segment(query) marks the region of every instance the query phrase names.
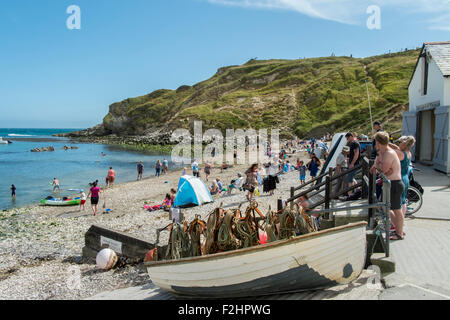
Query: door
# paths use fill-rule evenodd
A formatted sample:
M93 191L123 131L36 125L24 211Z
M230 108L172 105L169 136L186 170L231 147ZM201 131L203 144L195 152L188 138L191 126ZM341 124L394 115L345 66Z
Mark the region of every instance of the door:
M446 173L450 173L449 156L449 141L450 137L449 130L449 106L435 108L435 113L436 131L434 137L435 151L433 160L435 169Z
M434 145L434 129L435 125L434 114L434 110L427 110L419 112L419 129L418 136L419 157L419 161L425 164L432 164L434 153L433 147Z

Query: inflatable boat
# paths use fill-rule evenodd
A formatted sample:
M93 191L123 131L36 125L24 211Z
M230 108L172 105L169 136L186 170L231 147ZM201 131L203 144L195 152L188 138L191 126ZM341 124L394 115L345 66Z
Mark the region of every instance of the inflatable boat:
M67 198L58 198L48 197L44 199L42 199L40 204L44 206L70 206L79 205L81 202L81 198L79 197L73 199Z

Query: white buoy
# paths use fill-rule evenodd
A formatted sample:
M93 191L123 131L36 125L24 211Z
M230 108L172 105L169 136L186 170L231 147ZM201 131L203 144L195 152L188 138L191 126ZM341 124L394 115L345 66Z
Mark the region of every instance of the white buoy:
M118 258L116 254L112 249L106 248L107 249L103 249L97 254L96 259L97 267L104 270L108 270L112 268L117 262Z

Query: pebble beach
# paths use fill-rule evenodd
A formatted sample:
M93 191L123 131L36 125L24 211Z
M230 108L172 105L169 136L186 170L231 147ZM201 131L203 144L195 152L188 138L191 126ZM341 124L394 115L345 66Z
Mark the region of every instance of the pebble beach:
M170 223L168 212L162 211L147 212L144 208L145 203L152 205L160 204L171 188L177 188L181 171L176 170L159 177L149 177L149 173L144 173L144 180L115 185L100 196L99 214L94 218L88 199L85 211L78 211L79 207L45 207L34 205L0 212L0 300L28 299L51 300L67 300L88 298L101 292L145 284L151 282L143 264L127 265L107 271L99 270L94 261L85 261L82 257L85 233L94 224L129 234L147 241L154 243L156 239L156 229L164 227ZM182 210L188 223L198 214L206 221L208 214L222 203L223 208L236 208L243 202L242 208L246 208L245 192L233 191L232 195L223 194L215 195L213 203ZM274 195L263 194L261 185L261 195L255 199L263 213L276 208L278 198L288 199L291 186L298 186L299 182L298 172L294 171L282 175ZM236 165L220 173L220 168L213 168L208 184L217 177L226 185L240 173L244 173L248 166ZM302 152L287 156L292 164L298 158L306 160L307 154ZM75 289L70 285L75 273L81 280L81 285ZM169 232L161 232L160 244L167 243ZM104 215L102 206L105 200L105 207L111 209L110 213ZM205 179L204 173L201 167L200 178Z

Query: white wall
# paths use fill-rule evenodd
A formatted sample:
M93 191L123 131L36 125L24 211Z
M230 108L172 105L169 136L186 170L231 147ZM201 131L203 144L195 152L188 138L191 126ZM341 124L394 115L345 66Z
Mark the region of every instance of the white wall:
M444 102L441 104L444 106L450 106L450 77L446 77L444 81Z
M416 111L416 107L429 103L437 101L441 101L441 105L445 105L444 102L444 78L440 70L436 64L433 59L429 64L428 75L428 84L427 95L422 96L422 78L423 60L426 58L420 58L417 68L414 74L413 78L409 87L409 100L410 104L409 111ZM447 89L448 101L450 98L450 91ZM450 89L450 83L445 85Z

